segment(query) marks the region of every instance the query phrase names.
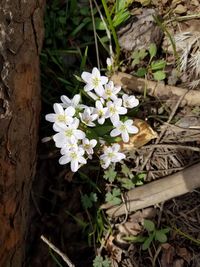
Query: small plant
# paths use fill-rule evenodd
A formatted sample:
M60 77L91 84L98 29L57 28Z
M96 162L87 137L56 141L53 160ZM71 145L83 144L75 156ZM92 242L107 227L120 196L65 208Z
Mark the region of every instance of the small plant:
M121 204L122 200L121 199L121 190L119 188L115 188L111 191L113 192L108 192L106 195L106 202L112 205L116 205Z
M93 262L93 267L110 267L111 265L111 264L108 258L106 257L104 260L102 256L96 256Z
M133 52L132 57L133 58L132 65L134 67L137 65L143 65L144 63L143 61L148 55L150 59L147 65L148 66L143 67L143 66L138 68L136 72L137 77L153 76L154 80L158 81L163 80L166 78L165 69L166 65L166 61L163 59L159 60L155 60L155 59L157 52L157 48L155 44L154 43L150 44L150 45L148 50L144 49L143 49L136 51Z
M147 250L150 246L151 244L154 240L160 242L160 243L164 243L167 242L167 234L170 230L170 228L169 227L161 229L156 229L154 222L150 220L145 219L143 225L145 230L147 230L148 234L148 236L129 236L124 238L124 240L132 242L138 242L143 243L142 245L142 249L145 250Z
M92 158L96 148L102 152L100 156L96 153L100 160L101 165L103 169L107 169L111 164L114 165L127 157L120 150L120 145L116 142L123 139L123 142L129 142L129 134L135 134L138 132L138 128L133 125L133 120L126 117L123 115L127 114L128 110L137 106L139 102L134 96L130 96L123 94L121 99L119 94L121 87L115 86L113 82L108 80L107 76L101 76L100 72L97 68L93 68L92 73L86 72L84 71L81 76L82 80L85 84L84 89L82 89L80 94L77 94L71 99L64 95L61 96L62 103L57 103L53 104L54 112L45 116L46 120L52 123L55 133L52 138L55 142L55 146L60 149L61 157L58 162L62 165L69 163L73 172L75 172L90 159ZM91 105L85 105L82 101L82 95L86 96Z

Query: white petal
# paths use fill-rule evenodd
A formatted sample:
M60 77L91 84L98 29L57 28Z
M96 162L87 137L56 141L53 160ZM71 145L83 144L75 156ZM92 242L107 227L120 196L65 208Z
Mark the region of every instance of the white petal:
M128 128L128 132L132 134L135 134L139 132L139 129L135 126L129 126Z
M55 103L53 106L54 110L56 114L64 114L64 110L62 106L60 105L62 104Z
M92 83L89 83L84 86L84 90L87 92L93 90L94 89L94 85L93 87Z
M102 104L100 100L97 100L95 103L97 109L101 110L103 108Z
M108 82L108 78L106 76L102 76L100 77L101 83L102 85L106 84Z
M103 84L99 84L98 86L94 88L94 89L97 95L98 94L100 96L102 96L104 93L104 89L102 85Z
M70 164L72 172L76 172L78 170L79 166L78 165L78 161L76 160L72 160L71 162L71 166Z
M57 123L54 123L53 127L54 131L58 132L62 132L68 129L67 126L62 123L61 123L55 122Z
M86 159L84 157L80 157L79 160L80 163L85 164L87 163Z
M116 143L116 145L115 143L112 147L112 149L114 152L118 152L120 148L120 145Z
M75 137L78 139L84 139L85 137L85 133L84 132L80 130L76 130L75 133Z
M56 120L57 115L53 113L51 114L47 114L45 117L46 120L50 122L55 122Z
M101 125L104 124L105 120L105 117L102 117L98 119L98 123Z
M100 72L95 66L92 71L92 76L94 76L100 78Z
M90 82L91 78L91 75L92 77L91 73L87 72L83 72L81 76L82 80L83 79L87 84L89 80Z
M73 97L72 101L75 107L76 106L79 104L81 96L79 95L81 94L77 94Z
M123 115L127 113L127 109L123 107L119 107L118 109L118 113Z
M127 120L126 120L124 124L127 126L131 126L133 124L133 120L129 119Z
M74 107L71 106L67 108L66 107L65 114L71 117L74 116L75 112L75 111Z
M123 131L122 134L122 139L124 142L128 142L129 140L129 135L127 131Z
M69 106L71 103L71 101L67 96L63 95L61 97L61 101L65 104L67 105L65 106Z
M120 119L118 114L115 114L111 116L110 119L113 124L118 122L119 120Z
M113 129L110 133L111 138L112 137L115 137L121 134L121 132L117 129Z
M73 123L70 125L75 129L77 129L79 125L79 119L78 118L74 118Z
M89 141L91 142L90 143L93 149L97 144L97 140L93 139Z
M66 164L70 162L70 160L69 156L63 155L65 156L62 156L59 160L59 164L62 165Z

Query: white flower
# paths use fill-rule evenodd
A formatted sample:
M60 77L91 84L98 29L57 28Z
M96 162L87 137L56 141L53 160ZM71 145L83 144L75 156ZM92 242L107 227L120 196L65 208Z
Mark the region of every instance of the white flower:
M64 108L71 107L69 106L76 108L74 109L79 108L81 109L85 107L85 105L79 104L79 103L81 99L81 98L80 94L76 94L72 99L69 99L67 96L63 95L61 97L62 104L61 104Z
M119 144L115 144L109 147L105 147L104 150L104 155L103 153L100 157L102 169L103 168L105 169L108 168L111 163L115 163L120 161L125 158L125 154L119 152L120 146Z
M94 89L96 93L101 97L104 91L103 85L107 83L108 82L108 78L105 76L101 76L99 70L95 67L94 69L93 67L92 73L87 72L83 72L81 76L83 80L86 84L84 87L84 89L86 92L90 91Z
M110 80L108 84L105 84L105 88L104 92L102 96L105 99L110 99L115 100L117 99L117 95L121 89L121 87L119 86L115 87L113 82L111 81Z
M53 129L58 133L53 136L53 139L55 142L56 147L60 148L65 147L69 140L76 142L78 140L84 139L85 137L85 133L82 131L78 129L77 129L79 125L79 120L76 118L74 118L73 122L69 125L68 126L66 125L54 124Z
M127 113L127 109L124 107L122 107L122 99L118 99L120 98L116 99L116 100L112 102L113 101L109 101L107 104L109 116L111 120L112 123L119 121L119 115L123 115Z
M60 153L63 155L68 153L73 150L77 150L78 149L78 145L77 140L73 139L68 139L65 144L66 145L62 147Z
M139 105L139 100L135 98L136 97L132 95L130 96L126 94L125 93L122 97L123 101L123 106L127 108L133 108Z
M81 166L82 164L86 164L87 162L85 158L83 157L84 153L84 150L82 148L78 147L77 149L70 151L66 154L65 154L59 159L59 163L62 165L66 164L70 162L70 165L72 172L76 172Z
M107 66L108 70L111 70L112 68L112 66L114 62L113 58L107 58L106 61Z
M110 134L112 138L113 137L120 135L122 136L122 140L125 142L128 142L129 140L129 132L130 134L134 134L138 133L139 130L138 129L136 126L132 125L133 124L133 120L127 120L123 123L122 121L114 122L113 124L116 128L112 130Z
M93 148L97 145L97 141L94 139L90 140L86 138L82 140L82 145L83 149L87 152L88 155L90 155L94 153Z
M88 107L86 108L85 109L83 113L79 113L80 118L82 122L88 126L92 127L96 126L95 123L92 122L97 119L98 115L96 114L92 114L92 109Z
M106 118L110 117L109 116L108 112L108 108L107 107L103 107L103 105L101 101L99 100L97 100L95 104L96 108L94 111L94 114L95 112L98 116L98 123L102 125L103 124L104 124Z
M72 116L73 117L75 113L75 109L72 107L68 107L68 108L64 110L61 104L59 104L55 103L53 106L55 113L47 114L45 117L46 120L52 122L62 124L70 124L73 120Z

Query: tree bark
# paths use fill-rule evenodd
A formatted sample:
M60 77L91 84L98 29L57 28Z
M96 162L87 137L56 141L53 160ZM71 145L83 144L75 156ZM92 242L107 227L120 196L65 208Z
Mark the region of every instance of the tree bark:
M35 173L36 159L36 149L38 137L38 131L40 107L39 53L41 49L43 37L43 15L45 0L0 0L0 266L5 267L19 267L23 266L26 233L28 214L30 192L33 178Z

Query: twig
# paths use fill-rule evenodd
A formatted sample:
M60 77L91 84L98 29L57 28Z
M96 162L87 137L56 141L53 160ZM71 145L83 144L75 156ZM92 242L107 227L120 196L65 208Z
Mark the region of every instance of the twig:
M170 144L165 144L159 143L161 144L153 144L144 146L143 148L165 148L178 149L189 150L193 151L200 152L200 148L196 147L188 146L184 145Z
M97 4L96 0L93 0L95 4L96 7L101 19L106 31L106 32L109 42L110 58L114 58L113 54L112 43L110 30L108 28L104 18L98 4Z
M42 235L41 234L41 238L43 242L47 244L50 248L60 256L69 267L75 267L75 266L67 256L63 253L45 237Z
M189 90L187 90L184 95L183 95L179 98L170 115L167 121L167 124L169 124L173 118L180 104ZM155 148L152 148L152 149L146 158L144 162L141 167L141 169L142 171L150 159L155 150ZM160 133L159 136L156 140L155 144L158 144L161 140L165 133L168 127L169 126L167 126L163 128Z
M89 0L91 12L92 22L94 35L95 43L96 55L97 59L97 63L98 69L100 69L99 54L98 45L96 33L95 24L94 15L93 11L92 0Z

